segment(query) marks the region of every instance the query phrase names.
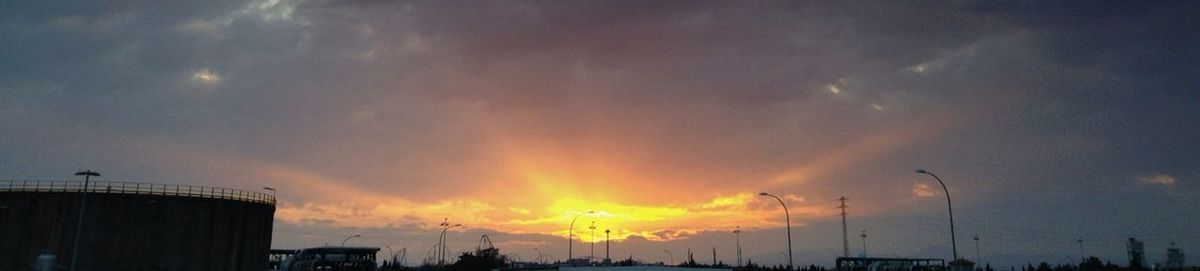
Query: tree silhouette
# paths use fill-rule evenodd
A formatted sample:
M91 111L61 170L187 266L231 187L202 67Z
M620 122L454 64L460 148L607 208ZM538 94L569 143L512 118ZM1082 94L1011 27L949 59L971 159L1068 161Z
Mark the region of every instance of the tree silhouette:
M508 257L499 253L499 249L493 248L488 248L475 251L476 252L464 252L458 257L458 261L453 264L450 269L455 270L462 270L466 271L499 269L507 266Z

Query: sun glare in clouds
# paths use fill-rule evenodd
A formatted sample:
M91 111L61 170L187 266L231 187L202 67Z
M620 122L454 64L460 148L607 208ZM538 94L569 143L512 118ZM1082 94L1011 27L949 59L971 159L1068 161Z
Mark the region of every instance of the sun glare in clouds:
M932 197L937 194L935 190L929 185L924 183L917 183L912 187L912 192L915 196L922 197Z
M889 152L896 147L921 139L926 133L950 124L946 122L928 122L920 125L903 125L888 129L813 160L798 160L796 168L786 169L771 177L746 184L743 191L716 184L701 184L665 180L629 169L634 165L619 163L620 154L606 153L600 148L586 150L591 156L579 157L553 151L515 148L500 151L503 162L498 167L509 173L505 176L479 180L468 187L453 188L454 194L443 199L421 201L352 186L350 181L327 177L311 172L281 167L265 167L263 178L288 181L294 187L309 187L314 191L325 191L302 196L308 202L283 204L278 211L279 219L291 223L328 219L334 227L382 227L399 224L414 224L433 229L444 217L468 227L511 233L538 234L568 237L570 224L575 219L574 234L586 243L604 237L603 230L611 230L611 239L640 238L655 241L676 240L707 231L727 231L739 226L743 228L767 228L783 226L783 211L773 199L756 196L759 191L782 191L778 194L788 204L794 226L834 216L834 209L824 202L809 202L805 196L785 192L811 184L808 180L821 177ZM926 185L917 183L912 192L919 197L933 196L937 193ZM588 228L593 222L600 233L593 237Z
M927 65L923 64L918 64L905 69L911 72L922 74L926 72L928 68Z
M198 71L192 74L191 79L193 81L205 85L215 85L221 81L221 76L209 69L205 68Z
M827 86L827 90L834 94L839 94L842 92L840 88L838 86L831 84Z
M660 241L684 238L703 231L724 231L739 227L782 227L782 209L772 200L744 191L698 197L703 200L680 199L678 194L700 192L691 190L661 191L631 190L628 185L617 183L613 191L592 194L586 182L575 182L571 179L585 177L562 173L527 174L523 182L504 183L525 192L494 197L465 187L458 195L430 201L415 200L358 186L347 180L269 161L229 157L214 153L179 150L162 153L165 160L217 169L233 174L245 174L248 179L263 180L272 186L303 188L282 190L275 217L282 223L341 228L381 228L400 225L412 225L433 231L444 217L469 228L493 230L502 232L552 235L566 238L572 219L576 219L575 234L583 241L599 240L603 235L590 236L586 229L594 222L598 228L611 230L611 239L618 240L634 237ZM832 209L807 202L802 195L780 194L790 207L794 226L804 224L803 220L832 215ZM655 198L659 202L634 201L630 198ZM159 150L172 150L177 148L164 146ZM543 167L530 165L530 170Z
M285 179L297 186L309 187L317 191L328 191L340 196L337 202L319 201L281 204L277 213L278 219L290 223L303 224L309 221L322 221L336 227L378 227L406 223L415 223L432 229L441 218L447 217L470 228L482 228L504 232L542 234L568 237L571 222L575 220L574 233L583 242L599 241L604 235L591 236L587 229L593 222L600 231L611 230L611 239L621 240L635 236L649 240L660 241L684 238L702 231L724 231L737 227L770 227L781 226L781 220L776 218L782 214L773 201L767 201L748 192L714 197L706 202L644 205L623 203L619 200L592 198L586 195L568 196L579 190L567 182L531 190L560 189L562 196L555 196L553 191L545 195L534 193L513 196L524 200L509 202L486 202L460 198L434 202L417 202L383 195L340 184L338 180L324 178L299 171L283 168L274 168L265 173L276 179ZM782 195L791 209L793 217L809 218L832 215L827 206L810 206L802 197L794 195ZM524 206L519 202L536 202Z
M1150 184L1168 186L1173 186L1178 182L1176 178L1170 175L1164 174L1153 174L1155 175L1143 176L1138 178L1139 181Z

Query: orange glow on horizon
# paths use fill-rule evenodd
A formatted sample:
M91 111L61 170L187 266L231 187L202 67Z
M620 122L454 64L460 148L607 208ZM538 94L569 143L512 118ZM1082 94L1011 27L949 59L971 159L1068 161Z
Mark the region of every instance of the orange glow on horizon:
M444 217L471 228L492 230L509 233L540 234L567 237L571 220L577 216L575 235L584 242L603 241L603 229L612 230L611 239L617 241L635 238L657 241L684 239L704 231L728 231L740 225L743 229L783 227L782 213L773 200L757 196L759 190L774 191L787 201L795 226L801 226L813 220L832 218L836 210L823 202L808 202L805 196L787 193L811 184L804 181L833 171L842 170L889 152L948 124L943 122L891 129L840 150L755 183L722 184L727 187L711 187L707 184L693 185L677 181L661 181L656 177L639 174L613 158L627 155L596 147L596 158L555 159L572 156L546 149L498 148L504 150L499 168L508 175L480 181L477 187L454 187L455 196L436 200L413 199L356 186L355 182L293 167L258 160L232 159L209 153L180 151L180 159L189 164L207 164L261 180L273 180L276 186L303 188L285 190L276 214L280 222L305 225L312 224L330 227L385 227L397 225L415 225L432 230ZM748 190L722 192L733 186L748 186ZM598 225L595 237L588 228L593 221ZM592 209L596 214L581 215Z

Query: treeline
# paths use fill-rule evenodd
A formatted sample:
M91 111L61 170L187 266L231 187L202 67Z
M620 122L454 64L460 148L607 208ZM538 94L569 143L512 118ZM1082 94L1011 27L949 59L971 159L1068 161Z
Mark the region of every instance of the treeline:
M435 264L424 264L418 267L410 267L391 264L386 262L377 270L384 271L417 270L434 270L471 271L501 269L508 267L509 258L507 256L500 254L498 249L494 248L490 248L469 252L465 252L459 255L457 260L444 266L440 267Z
M1141 263L1134 262L1127 266L1121 266L1108 262L1104 262L1096 257L1090 257L1079 265L1058 265L1052 266L1044 262L1037 265L1030 263L1020 269L1023 271L1200 271L1200 267L1170 268L1159 268L1153 269L1141 267Z

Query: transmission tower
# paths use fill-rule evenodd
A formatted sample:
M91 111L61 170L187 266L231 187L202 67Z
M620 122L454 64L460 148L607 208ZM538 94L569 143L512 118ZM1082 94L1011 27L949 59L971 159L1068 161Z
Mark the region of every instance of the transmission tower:
M842 219L843 235L843 251L844 257L849 257L848 240L848 236L846 218L847 213L845 208L849 207L845 204L847 198L843 196L839 198L841 205L837 207L841 209L840 215Z

